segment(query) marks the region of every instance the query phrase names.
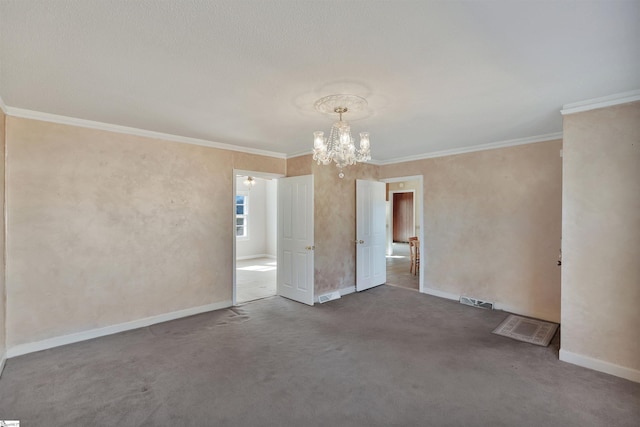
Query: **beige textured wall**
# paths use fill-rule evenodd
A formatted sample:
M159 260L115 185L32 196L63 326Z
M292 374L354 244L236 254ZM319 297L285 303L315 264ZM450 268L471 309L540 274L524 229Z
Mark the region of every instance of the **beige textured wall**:
M6 306L5 283L5 218L3 212L0 227L0 359L3 358L6 352ZM4 112L0 109L0 202L4 211L5 179L5 120L6 120Z
M230 301L232 292L233 195L232 190L233 168L284 174L285 160L90 129L11 117L7 117L6 143L8 156L7 171L7 344L11 346L218 302Z
M564 170L562 298L562 350L571 352L638 371L640 371L640 126L640 102L622 105L564 116Z
M379 178L424 175L424 247L423 259L425 287L458 295L465 295L496 302L501 307L518 313L554 321L560 321L560 269L556 266L561 237L562 160L559 153L563 143L559 140L382 166Z
M7 117L7 209L9 234L7 238L7 343L11 346L212 303L231 300L233 218L231 186L234 168L285 174L285 160L31 120ZM387 166L361 165L347 168L345 179L339 179L334 166L317 166L308 155L286 160L286 173L291 176L311 173L315 176L316 294L355 285L355 180L423 174L425 178L425 235L427 287L494 300L519 308L521 312L555 320L559 315L559 274L555 264L559 241L560 141Z
M311 175L313 162L312 155L305 155L292 158L286 160L286 175L290 177L296 176Z
M318 165L314 161L312 169L314 177L315 255L314 261L315 271L315 291L316 297L329 291L355 286L356 258L356 248L354 242L356 235L356 183L356 179L364 179L377 180L377 173L378 167L370 164L359 164L345 168L345 177L341 179L338 176L339 170L333 165Z

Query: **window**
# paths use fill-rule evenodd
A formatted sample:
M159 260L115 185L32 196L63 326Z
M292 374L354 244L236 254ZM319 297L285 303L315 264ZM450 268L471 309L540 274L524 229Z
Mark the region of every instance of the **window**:
M248 195L244 194L236 194L236 237L239 238L243 237L248 239Z

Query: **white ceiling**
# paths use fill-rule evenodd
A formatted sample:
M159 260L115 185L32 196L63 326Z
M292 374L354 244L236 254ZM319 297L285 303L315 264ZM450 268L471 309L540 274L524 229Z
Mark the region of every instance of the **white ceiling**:
M354 131L370 130L373 158L382 161L562 131L561 105L640 88L640 1L479 1L457 2L409 1L141 0L131 1L83 0L0 0L0 96L7 106L293 155L311 151L313 130L329 130L332 119L313 110L314 100L331 93L354 93L369 100L369 112L351 125Z

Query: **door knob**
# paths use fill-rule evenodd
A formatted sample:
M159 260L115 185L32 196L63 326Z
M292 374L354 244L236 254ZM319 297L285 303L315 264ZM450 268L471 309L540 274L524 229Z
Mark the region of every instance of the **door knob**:
M315 246L306 246L305 249L308 250L314 250L315 248Z
M364 244L364 241L362 240L357 240L357 239L353 242L356 244Z

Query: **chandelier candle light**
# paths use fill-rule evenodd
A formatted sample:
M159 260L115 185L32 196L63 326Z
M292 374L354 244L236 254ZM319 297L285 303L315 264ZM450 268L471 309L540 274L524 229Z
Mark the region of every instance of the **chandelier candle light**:
M329 114L339 114L339 120L333 124L328 138L324 137L324 131L314 131L314 140L313 159L320 164L327 165L333 161L339 169L339 177L344 178L343 168L361 162L368 162L371 158L369 136L369 132L361 132L359 148L357 148L351 135L350 123L342 120L343 114L362 110L367 106L367 101L363 98L355 95L343 94L325 96L314 103L316 111Z

